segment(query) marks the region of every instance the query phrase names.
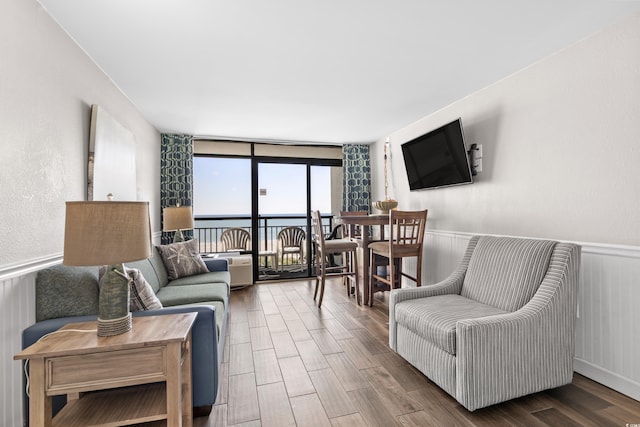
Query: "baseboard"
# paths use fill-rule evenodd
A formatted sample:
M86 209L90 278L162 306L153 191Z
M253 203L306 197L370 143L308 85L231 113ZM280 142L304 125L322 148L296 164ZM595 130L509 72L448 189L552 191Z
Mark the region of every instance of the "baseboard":
M636 400L640 401L640 383L624 377L583 360L576 358L574 360L574 371L586 377L624 394Z

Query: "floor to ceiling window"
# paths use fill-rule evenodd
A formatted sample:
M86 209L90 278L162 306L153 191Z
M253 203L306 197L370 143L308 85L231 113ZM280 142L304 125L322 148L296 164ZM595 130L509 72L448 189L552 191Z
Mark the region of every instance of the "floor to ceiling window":
M313 270L310 211L319 209L325 218L323 222L327 231L331 231L332 216L339 213L341 196L341 168L340 149L332 146L323 157L322 147L290 146L278 146L257 144L202 141L198 146L198 140L195 147L194 170L194 214L196 218L195 236L199 239L202 252L222 252L230 250L253 254L254 280L284 279L298 277L308 277ZM228 248L222 240L223 233L232 228L245 230L248 236L248 245L244 248Z
M251 234L251 159L203 156L194 156L194 193L193 210L195 218L195 236L199 240L201 252L208 253L221 252L232 249L241 249L222 247L221 234L227 229L234 227L242 228ZM252 247L246 246L245 251L250 252Z

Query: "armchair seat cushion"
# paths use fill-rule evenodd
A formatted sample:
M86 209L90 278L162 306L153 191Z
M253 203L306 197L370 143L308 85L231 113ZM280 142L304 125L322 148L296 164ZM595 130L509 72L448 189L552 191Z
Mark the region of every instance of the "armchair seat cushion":
M401 325L452 355L456 355L456 324L459 320L477 318L507 313L501 309L472 300L456 294L450 294L424 298L409 300L398 303L395 308L395 317L397 324Z

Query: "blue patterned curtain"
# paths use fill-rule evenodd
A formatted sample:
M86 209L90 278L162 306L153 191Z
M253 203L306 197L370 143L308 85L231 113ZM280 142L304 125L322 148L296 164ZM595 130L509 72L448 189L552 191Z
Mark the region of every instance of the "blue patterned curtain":
M170 206L174 206L178 203L182 206L192 206L193 192L193 137L189 135L183 135L161 134L161 180L160 187L161 209ZM162 244L167 244L171 242L173 238L173 232L168 233L162 232ZM193 234L192 230L183 231L185 239L193 238Z
M343 197L342 210L347 211L365 211L370 212L371 208L371 177L369 145L362 145L349 144L343 146Z

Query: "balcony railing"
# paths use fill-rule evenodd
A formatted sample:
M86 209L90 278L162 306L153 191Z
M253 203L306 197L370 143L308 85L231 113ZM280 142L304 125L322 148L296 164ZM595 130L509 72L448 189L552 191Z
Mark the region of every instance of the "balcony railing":
M198 239L201 253L211 253L220 252L223 250L220 239L221 234L227 229L235 227L242 228L251 233L251 217L248 215L226 216L213 215L211 216L196 216L195 220L194 237ZM307 217L303 215L271 215L258 217L258 251L277 251L277 238L278 234L283 228L291 226L297 226L303 229L306 235ZM323 229L326 234L330 233L333 228L333 217L330 215L323 215Z

